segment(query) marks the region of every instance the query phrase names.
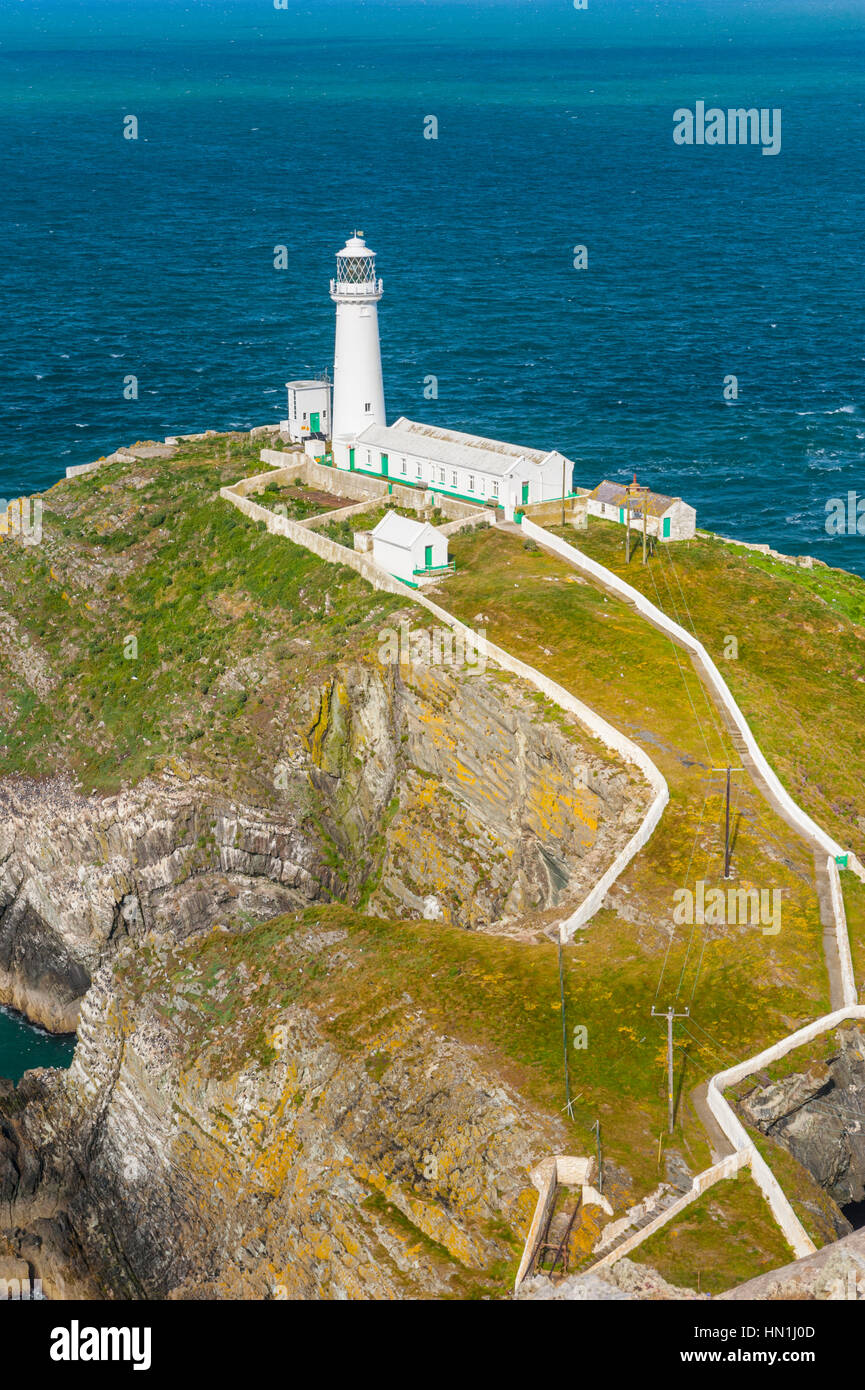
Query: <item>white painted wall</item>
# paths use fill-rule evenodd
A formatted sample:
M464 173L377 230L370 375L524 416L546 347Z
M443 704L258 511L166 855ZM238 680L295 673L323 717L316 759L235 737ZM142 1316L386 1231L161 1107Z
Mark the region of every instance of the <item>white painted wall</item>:
M487 642L486 651L490 659L527 682L573 716L605 745L642 773L653 793L652 800L642 824L591 893L560 929L563 941L594 915L609 888L633 857L647 842L657 825L670 796L666 780L644 750L563 687L493 643ZM467 634L472 631L450 613L416 590L408 591L400 580L386 573L367 555L346 548L296 522L277 515L249 500L245 493L264 486L274 474L262 474L256 479L244 479L232 487L221 488L220 495L254 520L263 521L269 532L283 535L332 562L351 566L376 587L411 599L454 630ZM272 455L275 462L281 458L277 451L261 451Z
M376 302L361 302L351 300L337 302L334 366L333 431L335 436L355 435L371 424L386 424L377 306Z
M733 695L704 646L696 637L666 615L634 587L566 542L525 517L522 523L523 533L556 552L581 571L591 575L632 603L649 620L666 631L689 650L698 656L705 670L714 694L726 710L745 742L750 755L773 792L801 832L818 843L829 856L843 855L846 851L793 800L767 761ZM855 873L865 881L865 872L852 852L848 862Z
M318 383L288 382L287 387L288 409L288 431L291 439L297 443L307 439L312 429L311 417L316 412L320 418L319 430L329 436L331 429L331 387L326 383Z

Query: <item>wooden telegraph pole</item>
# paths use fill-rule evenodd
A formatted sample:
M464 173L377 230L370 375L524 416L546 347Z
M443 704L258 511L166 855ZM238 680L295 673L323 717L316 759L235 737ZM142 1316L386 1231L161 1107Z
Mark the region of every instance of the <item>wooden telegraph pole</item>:
M725 880L730 878L731 851L730 840L730 808L731 774L744 772L742 767L734 768L727 764L726 768L712 769L713 774L722 773L726 775L725 837L724 874Z
M673 1066L673 1023L675 1018L684 1018L689 1016L689 1009L685 1009L683 1013L675 1013L673 1006L664 1011L659 1011L652 1007L652 1017L661 1017L667 1019L667 1063L668 1085L668 1130L671 1135L674 1131L674 1111Z
M644 567L647 562L647 509L648 487L644 485L642 488L642 502L643 526L642 549L642 563Z

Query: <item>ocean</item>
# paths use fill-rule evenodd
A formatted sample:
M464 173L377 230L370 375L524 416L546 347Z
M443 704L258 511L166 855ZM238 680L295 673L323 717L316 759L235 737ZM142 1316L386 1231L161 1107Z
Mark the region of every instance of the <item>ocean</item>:
M0 1077L17 1083L26 1070L38 1067L68 1067L71 1063L74 1047L74 1037L66 1035L52 1035L30 1024L19 1014L0 1006Z
M2 174L0 304L7 333L0 368L0 497L49 487L66 469L138 440L208 428L243 428L285 416L285 381L332 365L334 310L327 293L336 249L359 227L377 252L386 290L380 312L388 419L405 415L567 453L582 485L632 476L695 504L700 526L865 572L865 536L825 534L826 502L865 488L863 472L865 12L841 5L635 4L592 0L583 13L561 0L491 4L264 3L34 2L0 9L0 167ZM751 147L679 147L672 140L674 109L696 103L782 109L782 151L772 158ZM438 139L423 138L426 116L438 118ZM575 246L587 247L588 268L574 269ZM273 268L277 246L288 247L288 268ZM138 139L123 138L127 116L138 119ZM437 377L437 399L424 395L428 377Z

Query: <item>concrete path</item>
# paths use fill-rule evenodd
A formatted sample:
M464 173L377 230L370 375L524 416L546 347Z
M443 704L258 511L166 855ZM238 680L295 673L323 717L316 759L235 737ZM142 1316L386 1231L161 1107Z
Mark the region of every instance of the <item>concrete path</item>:
M826 853L822 845L798 826L755 762L727 709L715 699L714 689L702 657L690 649L648 614L640 610L634 601L623 595L613 586L594 576L588 576L574 566L586 581L604 592L617 602L627 606L681 650L686 652L724 731L756 791L779 817L811 850L815 866L815 892L818 899L823 936L823 948L830 988L830 1011L842 1007L844 1000L842 980L829 882L825 867ZM538 541L540 548L556 559L568 561L556 550ZM519 526L508 523L496 528L519 533Z

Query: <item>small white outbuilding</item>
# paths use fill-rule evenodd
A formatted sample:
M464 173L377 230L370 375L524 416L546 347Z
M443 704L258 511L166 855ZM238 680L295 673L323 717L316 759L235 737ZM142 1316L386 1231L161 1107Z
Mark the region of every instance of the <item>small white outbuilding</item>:
M401 515L395 511L389 511L371 532L373 560L384 570L406 582L415 586L425 577L434 578L437 573L448 572L448 537L428 522L423 522Z
M331 435L331 385L325 380L307 380L290 381L286 383L288 404L288 419L281 424L294 442L302 442L311 437L325 438Z

